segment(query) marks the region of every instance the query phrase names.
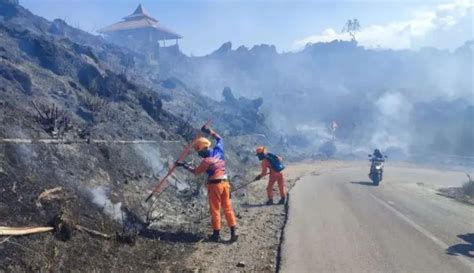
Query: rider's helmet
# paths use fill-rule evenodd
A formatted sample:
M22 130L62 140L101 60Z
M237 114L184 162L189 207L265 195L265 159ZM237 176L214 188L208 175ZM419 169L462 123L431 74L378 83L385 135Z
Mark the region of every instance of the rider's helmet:
M373 155L374 153L375 158L376 157L382 158L383 157L379 149L375 149Z

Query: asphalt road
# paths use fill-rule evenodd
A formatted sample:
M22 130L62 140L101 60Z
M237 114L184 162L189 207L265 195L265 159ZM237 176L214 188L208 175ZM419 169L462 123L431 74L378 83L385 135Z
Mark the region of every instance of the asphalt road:
M386 165L384 181L377 187L371 185L367 176L368 164L356 163L350 166L307 176L300 180L291 191L289 203L289 216L284 235L281 265L281 272L458 272L474 272L474 207L436 194L436 188L457 185L467 180L465 174L461 172L442 171L404 166L392 166L388 161Z

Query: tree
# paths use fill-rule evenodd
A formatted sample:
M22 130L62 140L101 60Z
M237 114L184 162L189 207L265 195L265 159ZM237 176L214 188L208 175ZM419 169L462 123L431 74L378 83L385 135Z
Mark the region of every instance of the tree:
M345 24L342 30L343 33L346 32L352 37L351 41L356 41L355 34L355 33L360 31L361 27L359 22L358 19L349 19Z
M233 93L230 87L224 87L222 94L224 98L225 102L226 102L230 104L236 104L237 102L237 100L233 94Z

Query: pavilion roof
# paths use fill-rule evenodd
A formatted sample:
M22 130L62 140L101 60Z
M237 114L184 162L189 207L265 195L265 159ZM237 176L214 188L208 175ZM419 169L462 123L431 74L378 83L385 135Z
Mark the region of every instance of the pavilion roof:
M120 22L111 25L99 30L100 33L111 33L115 32L136 30L143 29L151 29L157 32L165 39L178 39L182 38L182 36L164 26L146 12L141 4L140 4L132 14L123 18L124 20Z

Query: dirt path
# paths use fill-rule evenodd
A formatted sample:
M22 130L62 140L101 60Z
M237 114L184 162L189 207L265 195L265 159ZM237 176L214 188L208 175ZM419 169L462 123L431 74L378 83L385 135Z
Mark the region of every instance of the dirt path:
M241 203L233 202L238 217L239 239L236 243L230 244L226 242L218 243L203 242L198 244L196 251L184 262L187 268L193 268L195 272L276 272L278 251L280 243L280 238L286 215L285 206L281 205L265 206L266 196L266 179L251 185L245 190L239 191L235 194L241 195ZM322 161L302 163L288 166L285 172L287 180L287 187L291 189L300 177L311 174L316 175L334 168L339 168L346 163L334 161ZM222 236L225 241L230 237L228 230L222 229ZM210 221L205 218L205 222ZM243 266L238 266L239 262Z

